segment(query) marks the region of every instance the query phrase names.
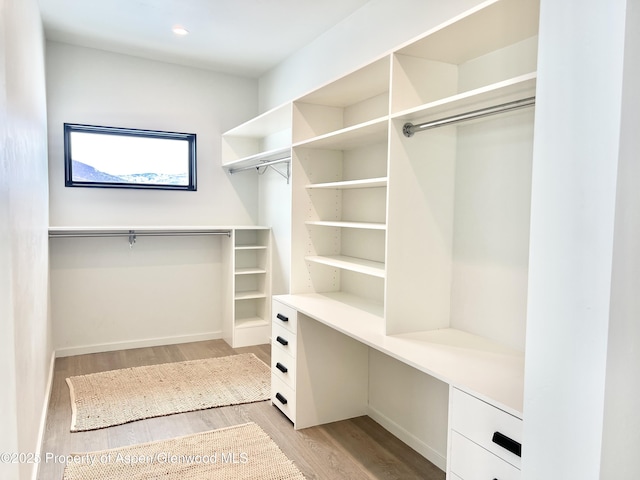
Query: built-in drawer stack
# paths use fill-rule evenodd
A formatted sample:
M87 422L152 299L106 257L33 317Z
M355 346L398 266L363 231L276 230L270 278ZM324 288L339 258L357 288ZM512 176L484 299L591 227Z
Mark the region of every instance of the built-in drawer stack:
M449 444L449 480L484 480L489 479L520 480L520 463L522 428L522 420L456 388L451 388Z
M296 368L297 333L297 310L273 300L272 311L272 335L271 366L272 370L271 379L271 397L273 405L277 406L291 421L295 423L295 410Z

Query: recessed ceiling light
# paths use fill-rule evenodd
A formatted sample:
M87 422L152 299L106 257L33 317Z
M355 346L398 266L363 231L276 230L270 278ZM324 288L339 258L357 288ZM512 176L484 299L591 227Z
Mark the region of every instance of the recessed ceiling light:
M172 29L173 33L177 35L184 36L189 34L189 31L184 28L183 26L179 25L175 25Z

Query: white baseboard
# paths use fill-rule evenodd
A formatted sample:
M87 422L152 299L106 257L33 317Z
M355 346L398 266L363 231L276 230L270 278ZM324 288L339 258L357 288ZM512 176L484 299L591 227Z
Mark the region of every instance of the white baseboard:
M446 471L446 457L434 449L417 437L374 408L369 405L368 415L375 421L388 431L415 450L443 471Z
M49 369L44 401L42 410L36 447L35 458L42 458L42 450L48 410L51 396L53 381L55 362L56 355L54 350L52 351L50 359ZM32 471L32 480L37 480L39 473L39 469L40 463L36 463Z
M63 357L86 354L147 347L202 341L217 339L222 338L222 331L199 334L152 338L148 339L108 343L73 347L58 348L55 352L56 357Z

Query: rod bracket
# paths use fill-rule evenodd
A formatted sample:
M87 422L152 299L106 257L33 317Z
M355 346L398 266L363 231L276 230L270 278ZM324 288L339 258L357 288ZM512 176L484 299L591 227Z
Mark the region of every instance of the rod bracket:
M412 123L408 122L404 124L403 128L403 132L404 136L409 138L413 136L415 132L414 131L414 126Z
M134 230L129 230L129 234L128 236L130 249L133 248L133 247L136 242L136 235Z

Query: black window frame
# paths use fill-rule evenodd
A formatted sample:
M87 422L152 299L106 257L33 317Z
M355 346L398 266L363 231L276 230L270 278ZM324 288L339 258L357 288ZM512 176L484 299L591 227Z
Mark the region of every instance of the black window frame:
M67 187L123 188L128 189L172 190L189 191L197 191L197 184L196 134L138 129L118 127L64 123L64 151L65 185ZM150 138L184 140L188 142L188 170L187 174L188 184L184 185L149 183L123 182L109 182L73 180L73 163L71 137L72 132L94 133L108 135Z

